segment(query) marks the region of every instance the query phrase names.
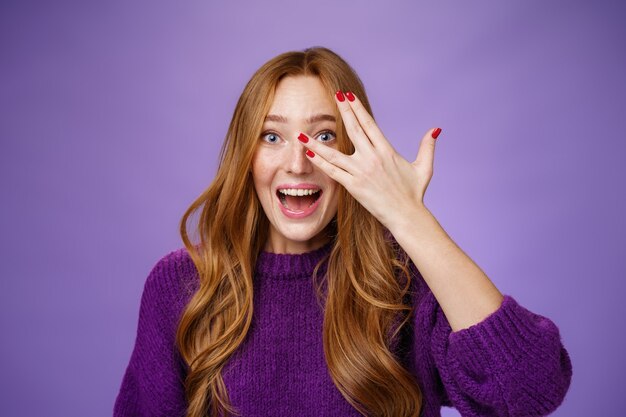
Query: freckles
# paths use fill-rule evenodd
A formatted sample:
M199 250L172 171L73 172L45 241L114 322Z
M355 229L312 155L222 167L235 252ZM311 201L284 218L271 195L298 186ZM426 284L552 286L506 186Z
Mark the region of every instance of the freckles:
M277 156L276 151L263 147L259 147L254 154L252 160L252 165L258 165L261 170L266 170L270 168L272 164L276 162Z

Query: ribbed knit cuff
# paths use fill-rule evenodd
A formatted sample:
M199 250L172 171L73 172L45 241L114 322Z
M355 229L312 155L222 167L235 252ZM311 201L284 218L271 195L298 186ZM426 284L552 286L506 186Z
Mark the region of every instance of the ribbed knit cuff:
M475 398L497 407L502 400L511 415L545 415L557 408L562 401L569 386L572 373L571 361L561 342L558 327L548 318L531 312L518 304L511 296L505 296L501 307L481 322L466 329L450 333L448 337L448 350L446 356L450 374L459 385L460 389Z
M518 366L520 360L526 361L530 358L537 358L546 355L546 348L554 347L554 355L559 352L555 343L559 341L558 329L551 320L533 313L518 304L514 298L505 294L502 304L497 310L482 321L468 328L450 333L449 340L449 354L459 359L460 364L470 369L490 369L495 370Z

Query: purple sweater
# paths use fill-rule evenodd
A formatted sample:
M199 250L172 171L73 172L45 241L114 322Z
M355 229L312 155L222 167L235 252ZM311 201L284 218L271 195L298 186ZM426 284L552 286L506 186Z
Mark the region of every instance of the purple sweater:
M417 270L413 269L416 285L412 294L416 310L411 330L404 339L406 368L416 377L423 394L422 417L439 417L441 406L453 406L464 416L544 416L556 409L562 402L570 384L572 373L571 360L561 342L559 330L550 319L530 312L506 294L499 309L482 322L453 333L437 301ZM260 253L254 276L254 312L252 325L244 342L229 360L222 373L232 405L240 411L242 417L291 416L358 416L362 415L348 403L333 383L325 362L322 343L323 312L318 305L311 277L316 264L332 247L328 244L321 248L301 255ZM142 296L136 341L114 408L114 416L184 416L186 407L183 386L185 367L175 346L175 334L178 320L186 303L197 288L197 271L186 250L182 248L163 257L154 267L147 278ZM319 272L326 272L326 261Z

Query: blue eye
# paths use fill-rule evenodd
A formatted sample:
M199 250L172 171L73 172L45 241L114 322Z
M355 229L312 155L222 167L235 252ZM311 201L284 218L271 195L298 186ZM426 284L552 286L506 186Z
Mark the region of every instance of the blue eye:
M272 143L277 143L279 139L278 135L272 132L265 132L262 134L262 138L265 142Z
M330 142L335 139L336 139L336 137L335 133L329 130L327 130L322 132L317 136L319 137L321 142L326 143Z

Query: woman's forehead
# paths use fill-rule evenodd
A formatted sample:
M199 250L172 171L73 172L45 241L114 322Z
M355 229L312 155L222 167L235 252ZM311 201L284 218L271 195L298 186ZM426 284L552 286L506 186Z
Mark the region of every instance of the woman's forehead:
M283 119L305 121L320 113L325 114L334 114L336 107L331 95L317 77L307 76L298 76L296 77L286 77L278 84L269 110L268 115L282 116Z

